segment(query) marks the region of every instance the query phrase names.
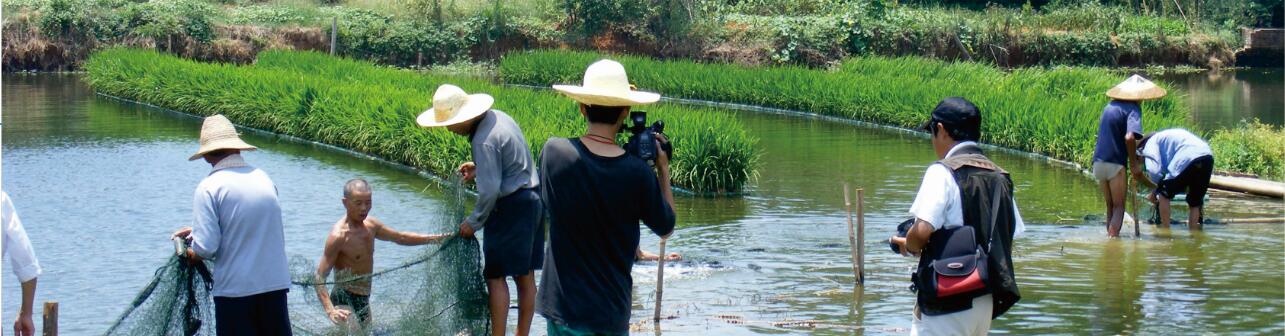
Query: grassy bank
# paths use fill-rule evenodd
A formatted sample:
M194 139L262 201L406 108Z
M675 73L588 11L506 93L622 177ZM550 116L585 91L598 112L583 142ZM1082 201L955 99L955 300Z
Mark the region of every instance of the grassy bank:
M631 79L640 87L659 91L669 96L748 104L796 110L903 127L913 127L924 120L928 111L941 99L948 96L964 96L977 104L984 111L983 141L1087 165L1091 158L1100 113L1107 100L1103 93L1123 77L1102 69L1025 69L1007 72L977 63L949 63L919 58L856 58L847 60L836 70L818 70L792 66L759 68L680 61L661 61L631 56L611 56L631 68ZM501 61L499 72L505 82L539 85L579 81L578 68L604 56L594 53L555 51L538 51L509 54ZM1146 130L1188 125L1186 108L1176 98L1144 103Z
M770 52L770 58L777 63L800 63L817 65L840 60L846 55L919 56L952 60L968 60L1010 67L1045 65L1138 66L1157 65L1194 65L1202 67L1228 65L1233 61L1233 52L1241 43L1236 29L1208 23L1192 24L1172 17L1140 15L1122 7L1102 5L1090 2L1045 7L1041 10L995 7L979 10L922 6L904 6L882 7L858 2L845 5L832 4L790 15L788 11L736 9L725 17L730 27L737 27L747 39L755 39Z
M953 60L964 59L1010 67L1038 65L1148 66L1155 65L1193 65L1207 68L1230 64L1241 39L1236 27L1257 24L1246 5L1226 4L1205 9L1208 13L1188 18L1171 13L1145 13L1125 6L1064 2L1027 8L996 6L961 8L951 1L924 1L914 4L877 0L642 0L511 0L461 1L279 0L247 1L209 0L0 0L4 8L4 70L76 69L90 52L104 47L123 46L158 49L197 60L249 63L259 51L277 48L328 50L331 19L338 19L339 55L399 66L422 66L468 60L490 60L507 50L559 46L756 65L771 64L827 65L853 55L916 56Z
M367 62L340 59L309 52L264 52L255 66L200 63L154 52L126 49L111 49L96 53L87 62L88 80L97 91L200 115L225 114L236 123L348 148L424 169L445 176L470 155L466 140L443 129L423 129L414 124L414 117L431 104L431 95L438 84L454 83L471 92L486 92L496 97L496 108L508 112L520 123L535 155L547 138L582 135L584 127L572 101L549 92L502 87L476 80L431 75L375 66ZM675 184L700 193L740 191L753 176L756 157L753 138L726 112L663 104L650 108L650 118L665 119L676 150L671 166Z

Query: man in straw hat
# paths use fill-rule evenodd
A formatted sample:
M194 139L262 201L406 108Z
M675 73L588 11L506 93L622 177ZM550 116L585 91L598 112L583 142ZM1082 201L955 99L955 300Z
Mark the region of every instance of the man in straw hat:
M1184 129L1167 129L1146 135L1141 139L1137 155L1141 157L1145 166L1146 177L1139 173L1135 175L1138 180L1155 189L1148 197L1149 201L1158 205L1159 225L1163 227L1169 227L1171 215L1171 201L1176 194L1185 193L1189 211L1188 223L1189 229L1200 230L1203 213L1204 198L1208 189L1214 166L1214 157L1208 144L1198 136Z
M1125 169L1127 164L1136 175L1140 172L1136 153L1137 143L1143 133L1140 101L1162 98L1167 92L1142 76L1134 75L1109 90L1106 95L1112 99L1106 106L1101 114L1096 145L1093 156L1092 171L1102 190L1107 211L1106 218L1108 237L1118 237L1126 211L1125 207L1127 179Z
M239 138L232 123L221 114L205 118L200 134L200 148L188 160L202 158L214 168L196 188L193 200L193 225L179 230L172 235L191 241L185 257L192 262L213 261L213 290L218 335L291 335L286 296L291 281L285 252L281 210L275 185L265 172L246 163L239 152L257 149Z
M478 195L474 211L459 226L461 237L473 237L475 231L485 229L483 248L485 259L483 274L487 283L493 335L505 335L510 298L505 278L512 277L517 286L519 301L518 336L528 335L534 312L536 289L533 271L543 265L543 206L536 188L539 184L534 161L523 133L515 121L504 112L492 109L493 98L486 94L468 94L456 85L444 84L437 89L433 96L432 107L418 116L417 123L423 127L445 127L451 132L470 138L473 162L465 162L457 169L466 181L475 181Z
M664 240L673 230L675 221L667 155L660 147L665 138L657 133L655 172L644 160L626 153L615 141L631 106L654 103L660 99L659 94L634 91L628 82L624 67L612 60L601 60L587 67L582 86L554 85L554 89L579 103L579 111L587 120L586 134L577 138L551 138L544 145L540 159L542 192L550 215L549 246L542 278L538 309L548 322L548 335L625 335L629 330L632 284L631 271L638 249L640 220Z
M1008 311L1020 298L1011 257L1013 240L1024 232L1024 224L1013 196L1013 183L1008 173L986 157L976 142L980 137L981 116L978 107L961 97L949 97L940 102L920 129L930 133L933 150L939 160L927 168L919 190L910 208L915 220L904 237L894 237L890 239L903 254L919 255L919 262L912 279L917 295L911 330L911 335L984 335L989 332L991 321ZM964 286L941 287L953 280ZM953 278L940 278L943 273L955 273ZM970 281L960 279L969 274Z

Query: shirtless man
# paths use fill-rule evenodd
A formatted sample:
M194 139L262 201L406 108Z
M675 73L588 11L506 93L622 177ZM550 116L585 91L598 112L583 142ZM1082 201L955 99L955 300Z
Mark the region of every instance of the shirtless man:
M316 272L317 283L315 287L319 299L332 322L337 324L346 323L352 313L356 312L363 327L368 326L370 320L369 303L370 284L368 280L357 281L339 284L336 291L328 294L324 283L332 268L346 276L359 276L371 274L373 266L374 238L406 246L439 243L450 234L428 235L395 231L375 218L368 215L372 207L372 192L368 183L362 179L354 179L347 182L344 188L344 197L342 201L346 209L346 215L335 223L326 240L324 251ZM335 306L348 306L350 309L340 309Z

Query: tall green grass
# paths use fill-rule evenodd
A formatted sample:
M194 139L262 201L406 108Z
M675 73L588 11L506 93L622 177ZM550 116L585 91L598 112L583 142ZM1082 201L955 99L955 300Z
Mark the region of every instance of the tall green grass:
M471 157L466 139L442 129L423 129L414 124L414 117L431 105L431 95L438 85L450 82L470 92L486 92L496 97L495 109L506 111L521 125L535 156L549 137L571 137L583 134L584 124L573 102L551 92L502 87L473 79L418 74L414 72L374 66L366 62L335 58L318 53L277 51L261 53L255 66L241 66L196 62L154 52L129 49L110 49L94 54L85 65L91 86L101 92L200 115L224 114L238 124L259 128L339 146L428 170L437 175L449 175L459 163ZM676 152L671 164L674 184L699 193L738 192L753 177L757 156L753 140L738 121L724 111L660 104L649 109L651 118L665 118Z
M983 141L989 143L1088 165L1091 160L1101 111L1109 99L1103 93L1125 77L1104 69L1084 68L1022 69L1007 73L987 65L972 63L950 63L920 58L895 58L869 57L848 59L832 71L797 67L749 67L681 61L662 61L639 57L612 55L630 70L630 78L638 87L661 92L667 96L740 103L810 112L901 127L913 127L927 119L930 110L944 97L962 96L977 104L983 113ZM498 71L505 82L537 85L578 82L586 64L606 56L595 53L545 50L507 54L502 60ZM1144 127L1148 130L1179 126L1190 127L1185 106L1177 98L1183 94L1171 88L1169 98L1143 103Z

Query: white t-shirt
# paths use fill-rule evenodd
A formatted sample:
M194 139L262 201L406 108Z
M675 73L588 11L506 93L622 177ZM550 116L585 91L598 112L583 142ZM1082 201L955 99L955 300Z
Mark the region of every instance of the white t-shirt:
M0 191L0 218L3 223L3 241L0 254L8 256L14 272L20 282L26 282L39 276L42 272L24 228L7 193Z
M926 172L917 195L908 212L915 217L931 224L935 231L940 229L960 226L964 225L962 211L962 202L959 188L950 170L942 164L931 164ZM1015 199L1013 199L1013 211L1015 219L1014 238L1019 237L1024 231L1024 223L1017 207ZM957 144L946 154L947 158L960 148L967 146L976 146L976 142L966 141Z

